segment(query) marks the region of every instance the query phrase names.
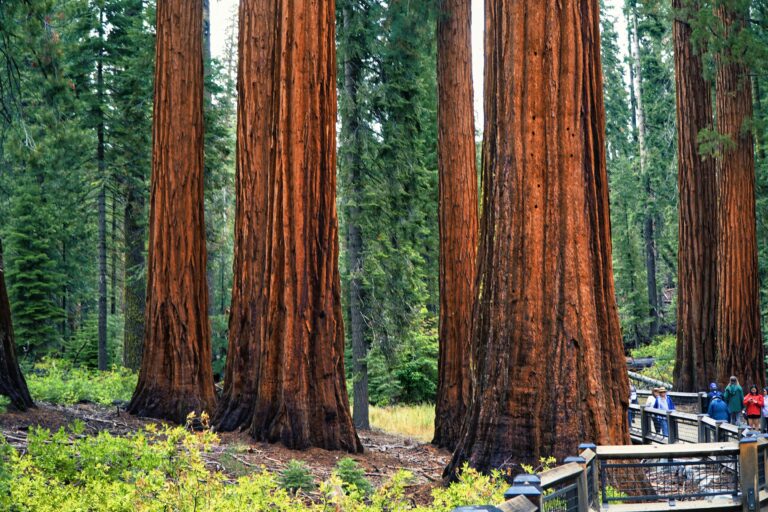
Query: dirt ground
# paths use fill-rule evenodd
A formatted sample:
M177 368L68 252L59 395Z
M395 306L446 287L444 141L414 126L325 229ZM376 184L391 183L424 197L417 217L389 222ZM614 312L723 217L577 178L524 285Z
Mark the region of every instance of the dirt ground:
M344 457L352 457L366 471L366 476L376 488L399 469L406 469L414 474L414 482L408 489L408 494L415 503L421 504L431 501L430 494L434 487L441 485L442 470L449 461L451 452L435 448L431 445L379 431L370 430L358 432L366 451L361 454L350 454L313 448L302 451L290 450L281 445L256 442L244 432L220 433L221 443L204 456L211 470L220 470L234 479L265 467L269 471L280 472L292 458L304 462L308 467L317 481L323 481L329 477L336 463ZM53 431L79 420L85 424L85 432L92 435L105 430L115 435L127 435L150 423L161 423L152 419L135 417L116 407L107 407L94 404L79 404L71 406L61 406L38 403L38 408L24 412L8 412L0 415L0 431L11 445L22 451L26 445L27 431L34 426L40 426Z

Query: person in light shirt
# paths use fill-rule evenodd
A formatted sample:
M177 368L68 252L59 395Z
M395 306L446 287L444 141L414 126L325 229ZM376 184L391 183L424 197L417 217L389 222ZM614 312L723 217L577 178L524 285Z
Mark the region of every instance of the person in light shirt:
M652 389L652 393L647 399L645 405L646 408L656 408L656 401L659 395L659 388L656 387ZM660 424L656 415L652 415L653 425L654 423L654 429L656 433L661 433L661 428Z
M658 389L659 395L657 398L655 408L664 411L672 411L676 409L671 397L667 396L667 392L666 388L662 387ZM669 437L669 426L666 417L660 417L659 421L663 437Z

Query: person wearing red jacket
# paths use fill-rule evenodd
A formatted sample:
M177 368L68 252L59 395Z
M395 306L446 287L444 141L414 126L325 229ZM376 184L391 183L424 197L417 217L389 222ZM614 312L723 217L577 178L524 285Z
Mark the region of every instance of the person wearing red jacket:
M763 395L759 394L758 389L756 385L752 385L749 392L745 397L743 403L746 409L747 420L750 428L759 431L761 414L764 403Z

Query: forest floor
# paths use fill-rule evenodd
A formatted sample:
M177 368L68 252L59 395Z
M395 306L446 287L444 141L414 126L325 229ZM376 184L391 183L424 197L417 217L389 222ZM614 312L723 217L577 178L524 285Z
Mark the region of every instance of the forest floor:
M376 430L358 432L366 451L361 454L353 454L315 449L300 451L290 450L281 445L256 442L245 432L219 433L221 442L204 455L206 462L210 469L220 471L233 479L258 471L266 470L277 473L283 470L292 459L304 462L317 482L328 478L339 460L350 456L364 469L366 478L377 488L399 470L404 469L413 473L414 479L406 492L416 505L431 502L431 489L441 485L441 476L443 469L450 460L450 452L436 448L430 444ZM29 429L37 426L54 431L67 426L78 420L84 424L84 434L91 435L106 432L118 436L130 435L150 424L161 424L157 420L135 417L116 407L108 407L90 403L67 406L55 405L37 402L38 408L23 412L8 412L0 415L0 431L10 444L18 450L25 451Z

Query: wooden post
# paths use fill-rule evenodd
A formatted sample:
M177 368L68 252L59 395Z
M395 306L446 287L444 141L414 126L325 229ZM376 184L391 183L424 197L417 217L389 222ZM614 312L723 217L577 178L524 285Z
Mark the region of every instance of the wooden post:
M747 512L752 512L757 510L759 488L758 481L758 442L757 438L751 437L739 440L739 461L740 469L739 473L742 496L742 511Z
M588 490L588 495L591 494L596 502L598 502L599 490L599 465L596 452L597 448L595 444L591 443L583 443L579 445L580 455L586 459L592 456L591 464L588 466L588 470L591 471L592 481L591 479L592 488Z
M667 444L674 444L678 442L678 429L677 418L671 414L671 413L668 409L666 412L666 418L668 434Z
M706 408L707 394L704 392L699 392L698 394L699 406L699 412L702 413L706 413Z
M589 508L589 503L588 484L586 459L581 456L576 456L572 457L568 457L563 460L564 464L573 463L577 463L582 467L582 471L579 475L577 480L578 504L578 512L587 512Z
M540 485L541 481L538 475L522 474L516 476L513 481L513 485L504 494L504 499L508 501L519 496L524 496L536 507L541 508L541 503L542 491Z
M641 436L642 444L646 444L646 440L649 434L650 430L649 420L649 416L646 412L646 406L642 405L641 408Z
M701 413L697 415L697 424L698 430L697 439L699 443L705 443L709 441L706 438L706 430L703 422L703 418L707 415Z

